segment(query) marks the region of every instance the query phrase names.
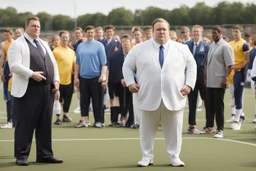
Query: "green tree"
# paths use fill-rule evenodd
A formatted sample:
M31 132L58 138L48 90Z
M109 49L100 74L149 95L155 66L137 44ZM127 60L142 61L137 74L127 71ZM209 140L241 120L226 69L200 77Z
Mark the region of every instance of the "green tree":
M213 10L213 18L214 24L243 24L245 23L243 15L246 12L245 7L242 3L238 2L231 3L225 2L220 2Z
M256 21L256 17L255 13L256 9L256 4L251 3L247 3L245 7L243 18L244 18L244 22L247 24L252 24L254 23L255 25Z
M16 23L15 26L18 27L25 27L26 22L27 18L31 17L32 16L34 15L30 12L25 12L23 13L19 13L18 16L20 16L16 19Z
M135 10L134 17L134 23L133 21L134 25L144 25L143 12L144 11L140 9L136 9L138 10Z
M82 27L83 29L87 26L90 25L97 26L101 26L105 25L107 20L107 16L101 13L96 13L94 14L86 14L78 17L77 20L78 26Z
M166 20L170 23L171 27L173 25L190 25L191 21L190 22L191 18L189 16L190 8L188 6L184 5L183 5L181 6L179 7L181 8L176 8L171 11L168 11L166 15Z
M73 19L69 16L63 15L56 15L54 16L53 17L53 30L72 30L74 27L74 23Z
M114 9L110 12L109 13L107 19L107 23L109 24L122 26L123 25L133 25L133 15L132 11L124 8L125 7L122 7Z
M195 6L191 8L188 14L188 17L190 17L190 25L198 24L203 25L208 25L213 24L213 20L212 15L213 9L205 4L204 2L200 2L195 5Z
M142 16L144 23L144 25L151 25L154 20L158 18L166 18L169 11L167 10L156 7L151 6L147 8L143 11Z
M5 27L13 27L17 26L17 20L19 17L17 13L17 10L15 8L11 7L7 7L6 9L0 9L0 26Z
M45 12L39 12L36 16L40 19L41 29L42 30L52 30L53 26L53 22L52 18L53 19L52 15L49 14Z

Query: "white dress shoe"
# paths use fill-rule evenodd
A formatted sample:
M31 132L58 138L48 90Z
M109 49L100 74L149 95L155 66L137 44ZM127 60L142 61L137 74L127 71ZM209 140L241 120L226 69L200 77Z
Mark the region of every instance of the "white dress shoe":
M171 160L171 166L176 167L184 167L185 165L185 163L178 158L178 159Z
M143 158L142 160L138 162L138 166L142 167L146 167L150 165L153 165L153 160L147 158Z

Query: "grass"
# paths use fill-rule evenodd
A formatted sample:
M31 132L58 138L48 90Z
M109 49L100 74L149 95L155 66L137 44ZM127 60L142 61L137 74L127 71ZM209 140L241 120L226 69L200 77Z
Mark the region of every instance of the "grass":
M139 143L139 135L138 130L123 128L117 128L105 127L104 129L88 128L73 128L79 119L79 114L69 113L73 119L72 123L66 123L60 126L53 126L53 148L56 157L64 160L64 163L55 165L47 164L41 164L35 163L35 143L33 143L29 159L30 163L30 167L19 167L14 164L13 151L13 141L4 142L1 140L13 140L14 129L0 129L0 171L54 171L60 170L63 171L91 171L95 170L120 171L134 171L138 170L157 171L173 170L196 171L206 170L209 171L231 171L241 170L246 171L255 170L256 166L256 161L255 157L256 151L256 134L255 125L251 121L254 115L254 108L255 98L250 89L245 90L244 110L246 118L241 131L233 131L229 128L230 124L225 123L224 140L220 140L212 139L213 135L189 135L185 133L187 128L188 112L187 107L184 114L183 139L183 146L180 158L185 162L186 167L182 168L173 168L169 166L169 159L166 150L160 126L156 136L158 138L155 142L155 157L153 167L141 168L136 166L137 162L141 159L141 155ZM225 101L225 118L230 118L230 107L229 92L226 90ZM205 120L205 111L197 112L197 122L200 129L204 126ZM0 114L0 124L6 123L5 114ZM75 108L76 104L75 95L71 107L71 111ZM1 112L5 111L4 100L0 105ZM106 115L106 120L109 121L109 115Z

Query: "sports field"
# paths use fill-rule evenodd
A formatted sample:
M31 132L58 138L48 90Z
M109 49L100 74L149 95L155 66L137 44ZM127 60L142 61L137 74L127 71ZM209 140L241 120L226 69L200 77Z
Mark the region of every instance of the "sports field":
M33 144L29 159L30 165L27 167L16 166L14 162L13 153L14 144L13 139L14 129L0 129L0 171L91 171L96 170L101 171L135 171L139 170L158 171L176 170L191 171L243 171L256 170L256 129L253 129L256 125L251 122L254 114L254 94L252 94L250 89L246 89L245 94L245 101L244 110L246 118L241 130L235 132L230 129L230 124L225 124L224 139L214 139L212 134L202 135L186 135L188 110L186 108L184 120L183 132L183 146L180 158L187 164L184 168L174 168L169 166L169 159L165 147L165 143L163 139L163 135L160 126L156 136L157 138L155 145L155 154L154 165L146 168L137 167L137 163L141 158L138 130L125 128L116 128L106 127L102 129L90 127L88 128L73 128L79 119L79 114L69 113L73 120L71 123L65 123L60 126L53 126L53 148L56 157L64 160L64 164L41 164L35 163L35 144ZM205 121L205 111L200 111L197 117L198 128L203 128ZM0 125L6 123L4 100L0 104ZM227 89L226 94L225 119L230 118L230 107L229 93ZM74 98L71 108L71 112L76 106L76 99ZM107 124L110 116L106 115ZM93 122L93 118L91 114L91 122Z

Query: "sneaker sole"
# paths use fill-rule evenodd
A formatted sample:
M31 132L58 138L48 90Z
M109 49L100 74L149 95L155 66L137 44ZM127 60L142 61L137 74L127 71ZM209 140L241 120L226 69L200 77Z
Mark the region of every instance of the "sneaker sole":
M148 166L140 165L138 164L139 167L146 167L154 165L152 164L154 163L149 163L149 165Z

